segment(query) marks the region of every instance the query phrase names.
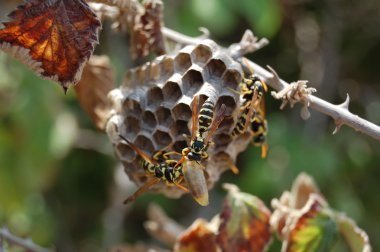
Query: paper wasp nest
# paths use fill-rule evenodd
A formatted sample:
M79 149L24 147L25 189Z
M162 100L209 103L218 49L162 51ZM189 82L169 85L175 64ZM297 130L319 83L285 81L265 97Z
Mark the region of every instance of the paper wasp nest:
M234 126L239 112L239 94L231 90L239 91L239 85L243 73L240 64L233 60L212 41L206 39L202 44L186 46L175 55L163 55L144 65L129 71L122 86L118 89L111 91L110 96L115 108L115 114L108 122L107 131L114 144L117 156L123 164L129 177L139 185L145 183L148 178L140 175L145 172L139 165L140 158L117 134L121 134L147 154L151 156L157 151L171 144L173 150L180 152L189 145L191 133L191 104L194 96L201 95L201 105L206 98L210 97L216 105L216 111L223 103L227 107L226 116L212 139L213 143L208 150L209 158L202 163L205 167L206 181L210 189L219 178L221 173L229 169L234 162L238 153L244 150L249 140L243 136L233 140L230 133ZM173 197L179 197L183 192L174 186L170 187L163 182L156 185L154 189L162 192L168 196Z

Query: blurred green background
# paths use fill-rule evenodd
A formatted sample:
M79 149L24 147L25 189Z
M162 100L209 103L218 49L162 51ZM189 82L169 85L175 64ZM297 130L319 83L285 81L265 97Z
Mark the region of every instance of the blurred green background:
M128 180L114 156L112 148L105 134L97 131L79 105L72 90L65 96L58 85L40 79L23 66L0 51L0 226L7 226L14 233L22 237L30 237L37 243L47 247L53 244L61 251L100 251L115 245L140 241L156 244L146 233L142 224L146 219L146 208L152 201L160 204L169 215L184 225L189 225L198 217L210 218L220 211L225 194L220 185L223 181L236 184L243 190L258 196L269 205L272 198L279 197L284 190L289 190L293 180L302 170L312 175L332 207L352 217L369 235L374 251L380 251L380 240L377 235L380 230L380 202L376 193L380 188L380 143L344 125L337 135L331 135L335 125L330 118L313 111L309 121L303 121L299 116L300 106L279 111L279 102L267 97L267 115L270 132L268 136L270 150L267 160L260 159L260 149L250 147L239 158L237 164L241 171L237 177L227 172L211 192L211 204L207 208L199 207L188 195L176 200L153 194L145 194L133 205L125 207L120 202L136 188ZM189 0L183 1L165 0L165 25L188 35L199 35L198 27L207 27L216 41L226 46L239 40L246 29L251 29L260 37L267 37L271 44L249 57L262 66L271 65L287 82L306 78L318 91L317 96L333 103L342 103L349 92L351 99L350 111L380 125L380 6L377 0L352 1L346 0L329 1L295 0ZM111 58L119 83L126 69L133 64L128 54L128 37L124 34L115 34L110 29L110 23L105 21L97 54L108 54ZM0 0L0 15L1 19L21 1ZM279 243L275 242L270 251L279 251ZM335 251L347 251L338 246Z

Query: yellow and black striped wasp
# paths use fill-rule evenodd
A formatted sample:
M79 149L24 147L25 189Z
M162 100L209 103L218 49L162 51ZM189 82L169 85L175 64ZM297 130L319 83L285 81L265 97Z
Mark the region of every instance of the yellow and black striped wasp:
M266 137L268 130L267 122L265 118L265 102L264 95L268 88L267 87L266 83L257 76L253 74L247 78L243 78L243 81L240 85L240 95L242 100L242 104L240 108L240 115L236 124L232 132L232 136L236 136L242 134L248 130L249 126L251 126L250 130L251 134L251 141L254 146L261 146L262 151L261 154L262 158L265 158L267 154L268 146L266 141Z
M133 201L140 195L154 185L161 181L165 181L167 185L172 186L176 186L186 192L190 192L187 188L181 185L181 183L184 179L181 164L177 165L178 162L175 160L169 159L169 155L177 153L173 152L166 152L167 147L155 153L152 158L147 155L141 150L136 146L125 138L123 136L119 135L136 153L142 157L140 165L144 168L145 175L155 177L142 186L132 195L125 200L124 205Z
M217 113L214 117L214 110L215 106L211 99L209 98L204 102L200 110L198 109L200 97L196 96L193 100L192 107L192 119L191 138L189 146L182 150L182 158L178 161L177 165L182 165L184 178L195 200L202 205L208 205L208 191L203 169L205 168L199 163L203 160L208 158L207 150L210 141L215 132L224 118L226 109L225 104L222 104Z

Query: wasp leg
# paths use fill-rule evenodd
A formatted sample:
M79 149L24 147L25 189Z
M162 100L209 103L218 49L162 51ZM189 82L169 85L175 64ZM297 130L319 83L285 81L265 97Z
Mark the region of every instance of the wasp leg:
M170 151L172 152L168 152L164 154L163 153L163 157L166 159L169 159L170 154L171 155L175 155L182 156L182 154L178 152L174 151Z
M239 170L237 166L233 164L231 164L230 171L231 169L232 173L237 174L239 173Z
M175 168L177 168L180 164L184 162L187 156L190 151L190 149L188 146L186 149L185 147L182 151L182 155L181 153L182 157L181 158L174 167Z
M203 151L201 155L202 155L202 159L207 159L209 156L207 153Z
M240 95L241 93L238 91L229 87L228 88L230 91L235 93L236 94Z
M140 196L140 195L146 191L151 187L160 181L160 179L156 178L148 182L139 188L136 192L126 199L126 200L122 203L127 204L136 200L136 198Z
M190 192L188 191L190 190L185 187L181 185L176 183L175 186L176 186L182 190L186 192Z

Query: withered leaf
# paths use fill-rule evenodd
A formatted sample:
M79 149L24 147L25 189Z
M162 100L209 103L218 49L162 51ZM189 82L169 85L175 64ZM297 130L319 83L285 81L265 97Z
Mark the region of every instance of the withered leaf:
M219 232L217 236L217 242L223 251L234 252L247 252L251 251L254 252L265 251L271 241L272 237L270 230L269 219L271 214L270 211L260 199L252 195L238 191L237 189L231 189L225 200L223 210L220 216L221 222L219 228Z
M104 130L108 119L111 102L107 99L107 95L111 90L115 88L115 77L110 65L109 58L106 56L99 56L93 55L90 59L88 63L84 68L82 78L78 84L74 86L78 101L79 101L82 107L90 117L99 130Z
M309 199L306 204L289 224L290 231L289 231L288 235L283 244L282 251L291 252L303 252L326 251L330 251L337 239L339 233L337 224L335 221L333 213L328 207L326 202L318 194L311 194Z
M340 233L348 244L352 252L368 252L372 251L369 241L368 235L361 229L360 229L354 221L345 215L341 213L338 213L336 218L339 226Z
M163 4L161 0L149 0L144 3L144 9L143 13L138 13L131 19L130 26L131 39L130 40L132 57L135 59L141 57L147 56L150 52L154 52L159 55L165 54L165 47L163 35L161 31L161 27L163 26Z
M201 252L199 251L216 252L217 250L217 246L215 240L215 233L211 229L206 221L201 219L199 219L193 223L193 225L188 228L184 233L180 235L175 245L174 251L177 252Z
M28 66L37 74L44 78L59 82L66 91L70 84L75 84L81 79L82 70L84 65L92 54L94 49L94 45L98 40L98 31L101 26L100 22L84 0L29 0L23 5L18 6L18 8L9 14L11 21L3 23L5 27L0 30L0 48Z

